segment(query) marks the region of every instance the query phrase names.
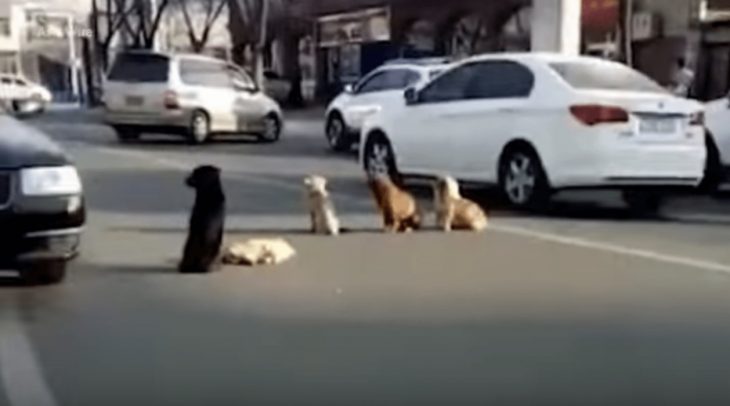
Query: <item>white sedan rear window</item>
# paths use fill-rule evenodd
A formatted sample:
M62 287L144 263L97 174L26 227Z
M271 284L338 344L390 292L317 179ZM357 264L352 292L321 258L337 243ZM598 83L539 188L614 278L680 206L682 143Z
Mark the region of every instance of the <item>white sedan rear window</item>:
M598 62L561 62L559 63L551 63L550 67L555 71L572 87L581 90L604 90L658 93L666 94L668 91L641 73L618 63Z

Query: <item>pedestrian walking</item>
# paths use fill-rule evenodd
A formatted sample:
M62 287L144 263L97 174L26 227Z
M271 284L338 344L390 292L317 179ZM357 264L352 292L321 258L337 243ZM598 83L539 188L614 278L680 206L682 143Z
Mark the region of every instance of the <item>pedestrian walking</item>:
M687 65L685 58L678 58L673 75L672 88L674 94L680 97L688 97L692 88L693 82L694 84L695 75L694 71L689 67Z

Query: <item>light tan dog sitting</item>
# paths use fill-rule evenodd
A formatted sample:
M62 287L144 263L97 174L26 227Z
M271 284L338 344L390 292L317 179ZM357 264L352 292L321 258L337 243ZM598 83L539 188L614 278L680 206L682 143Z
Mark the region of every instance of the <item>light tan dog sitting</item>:
M253 239L243 242L238 242L231 245L226 249L223 255L222 262L227 265L247 266L266 265L276 265L288 261L296 255L294 248L286 241L282 239Z
M437 225L446 232L450 232L453 229L475 231L482 231L486 229L488 224L488 220L486 215L479 205L461 196L458 182L452 177L445 176L438 178L434 184L434 200L437 218Z
M327 190L327 179L320 176L308 176L304 181L311 220L312 232L316 234L333 235L340 235L340 222L337 217L333 203Z
M398 187L387 176L379 176L368 180L368 184L380 212L383 217L385 232L408 232L420 229L422 220L422 215L415 199L412 195Z

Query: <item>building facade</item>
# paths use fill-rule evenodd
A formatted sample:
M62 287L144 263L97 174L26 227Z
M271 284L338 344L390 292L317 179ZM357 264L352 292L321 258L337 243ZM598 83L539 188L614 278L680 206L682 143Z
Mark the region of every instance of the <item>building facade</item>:
M47 2L35 3L8 4L0 13L0 72L20 74L35 82L42 84L51 90L56 100L75 100L81 95L83 83L80 77L83 69L82 56L82 38L90 37L91 32L79 23L80 15L73 10L49 8Z

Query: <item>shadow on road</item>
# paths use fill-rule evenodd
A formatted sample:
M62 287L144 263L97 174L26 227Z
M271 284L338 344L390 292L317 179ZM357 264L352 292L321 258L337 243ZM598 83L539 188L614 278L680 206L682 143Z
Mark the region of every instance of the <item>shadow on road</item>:
M0 288L10 288L29 287L27 283L19 276L12 277L10 276L0 276Z
M242 236L310 236L316 238L333 238L329 236L317 235L313 234L310 230L302 228L298 229L288 228L244 228L237 227L233 228L226 228L226 234L231 237ZM108 230L114 232L126 232L148 234L185 234L188 229L181 227L113 227ZM342 235L373 234L383 234L383 228L349 228L345 227L342 231ZM434 231L425 227L422 231Z
M126 265L118 264L112 265L114 266L105 267L105 270L116 273L135 275L179 275L175 265L171 265L167 266L163 265L156 265L144 264L134 265L124 264Z

